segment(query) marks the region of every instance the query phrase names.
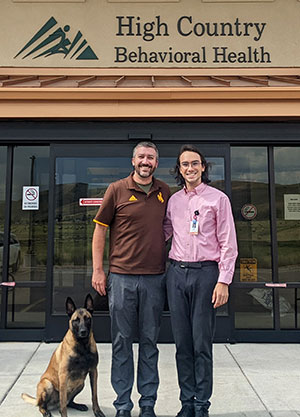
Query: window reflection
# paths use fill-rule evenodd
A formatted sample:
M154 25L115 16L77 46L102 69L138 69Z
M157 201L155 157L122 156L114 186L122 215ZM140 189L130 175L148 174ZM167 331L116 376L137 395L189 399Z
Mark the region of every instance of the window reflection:
M5 206L6 182L6 168L7 148L4 146L0 146L0 233L3 233L4 229L4 222ZM3 246L0 241L0 278L2 282L2 276L3 254ZM2 300L1 293L0 294L0 320L1 318L1 304Z
M299 163L300 153L300 147L276 147L274 150L275 186L277 229L278 267L279 282L300 282L300 167ZM280 290L279 304L280 306L280 328L287 329L300 328L299 322L300 318L300 288L293 288L295 289Z
M274 149L275 177L276 205L277 221L278 257L279 277L280 282L300 282L300 161L300 147L278 147Z
M238 239L239 251L234 278L235 282L268 282L272 281L271 256L271 244L269 210L268 163L266 147L233 147L232 151L231 164L232 182L232 204ZM269 328L273 327L272 311L273 307L272 298L272 290L257 289L236 289L234 297L236 328Z
M221 190L225 192L225 167L224 158L218 157L208 157L207 160L209 164L210 167L209 172L209 178L211 181L210 185Z
M121 178L128 176L132 170L131 159L127 156L110 158L109 157L89 158L65 157L56 159L55 209L55 229L53 283L53 313L63 313L64 301L68 295L81 303L82 294L95 293L91 286L92 266L92 251L91 247L94 228L93 218L94 218L99 206L79 206L79 200L83 198L102 198L109 184ZM95 310L108 311L107 298L96 294L94 301ZM104 255L104 270L108 271L109 233L107 233Z
M300 288L294 288L290 289L280 289L279 292L280 319L280 325L281 329L300 329Z
M18 283L27 282L46 281L47 248L48 240L48 202L49 180L49 146L19 146L14 149L14 163L13 178L10 247L13 251L10 268L10 277ZM45 323L45 309L46 287L15 288L10 294L8 304L8 318L7 327L26 328L43 327ZM39 210L22 210L23 186L39 186Z
M237 281L256 281L271 281L272 277L271 272L271 241L270 234L269 203L268 169L267 160L267 150L265 147L261 148L241 148L232 148L232 203L237 231L239 247L239 255L235 277L236 282ZM242 276L240 271L241 259L252 259L256 260L257 266L257 275Z

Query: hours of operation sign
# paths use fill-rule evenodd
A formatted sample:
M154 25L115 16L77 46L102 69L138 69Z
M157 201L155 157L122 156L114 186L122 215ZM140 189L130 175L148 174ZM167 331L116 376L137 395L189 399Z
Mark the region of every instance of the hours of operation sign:
M285 194L284 197L284 219L287 220L300 220L300 194Z

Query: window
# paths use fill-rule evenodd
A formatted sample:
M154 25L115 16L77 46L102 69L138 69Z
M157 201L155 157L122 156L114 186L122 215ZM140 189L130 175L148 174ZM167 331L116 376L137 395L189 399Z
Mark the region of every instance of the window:
M300 157L300 147L274 147L274 153L276 210L277 230L278 266L278 274L279 282L286 283L291 282L300 283L300 167L299 163ZM300 288L292 288L294 289L281 290L279 302L280 308L280 328L299 328L300 314Z
M18 284L13 291L9 291L8 303L7 328L42 328L45 324L46 282L46 274L48 235L48 202L49 180L49 146L17 146L14 151L14 161L11 218L10 253L10 277ZM23 186L32 186L39 186L39 210L22 210Z
M231 164L232 174L232 205L236 226L239 249L239 255L236 266L234 281L240 283L272 282L271 247L270 223L269 214L269 193L267 147L233 147L232 152ZM273 324L272 309L273 311L272 290L267 288L236 288L233 294L233 299L235 311L236 328L272 328Z

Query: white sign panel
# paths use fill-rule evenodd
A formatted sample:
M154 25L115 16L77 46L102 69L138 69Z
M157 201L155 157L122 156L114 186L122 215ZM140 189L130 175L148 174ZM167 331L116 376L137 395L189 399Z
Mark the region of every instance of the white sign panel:
M23 186L22 208L22 210L39 210L39 186Z
M300 194L285 194L284 197L284 219L287 220L300 220Z

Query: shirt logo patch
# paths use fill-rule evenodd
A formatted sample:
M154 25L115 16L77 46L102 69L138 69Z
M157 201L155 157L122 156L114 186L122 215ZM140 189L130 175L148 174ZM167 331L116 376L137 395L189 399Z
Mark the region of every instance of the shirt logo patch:
M164 203L164 200L161 192L160 191L157 195L158 200L162 203Z
M133 194L129 199L129 201L137 201L137 199Z

